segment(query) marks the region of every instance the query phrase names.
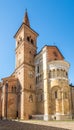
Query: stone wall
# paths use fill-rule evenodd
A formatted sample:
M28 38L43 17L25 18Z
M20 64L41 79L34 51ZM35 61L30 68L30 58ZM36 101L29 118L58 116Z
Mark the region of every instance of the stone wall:
M71 103L72 115L73 120L74 118L74 86L70 85L71 98Z
M14 77L13 76L3 79L2 94L2 117L5 118L16 118L17 116L17 79Z
M0 119L2 116L2 91L1 82L0 85Z

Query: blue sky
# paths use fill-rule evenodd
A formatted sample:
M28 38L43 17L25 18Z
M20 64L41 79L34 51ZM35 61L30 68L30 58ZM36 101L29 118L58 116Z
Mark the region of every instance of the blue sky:
M6 77L12 74L15 68L15 40L13 37L18 29L22 23L25 12L26 7L27 8L30 22L31 27L37 32L39 33L38 42L37 47L38 45L38 52L45 44L50 45L56 45L60 50L65 58L65 60L69 62L70 64L69 76L70 82L71 83L74 85L74 0L11 0L0 0L0 79L4 77Z

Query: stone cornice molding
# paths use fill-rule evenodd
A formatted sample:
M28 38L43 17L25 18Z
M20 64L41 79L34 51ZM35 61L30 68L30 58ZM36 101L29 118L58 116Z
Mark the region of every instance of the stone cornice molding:
M48 69L51 70L56 69L54 70L59 69L66 70L68 72L70 65L69 63L63 60L58 60L56 61L52 61L48 63Z

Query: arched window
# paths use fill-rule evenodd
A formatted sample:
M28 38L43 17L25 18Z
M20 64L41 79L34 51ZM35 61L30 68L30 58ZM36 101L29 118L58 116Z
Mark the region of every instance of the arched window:
M13 92L13 87L12 85L11 91Z
M39 66L37 66L37 73L39 73Z
M30 41L30 37L28 35L27 39L28 43Z
M55 97L57 100L58 96L57 91L55 91Z
M32 86L30 84L30 89L32 89Z
M19 41L17 43L19 46Z
M31 38L31 43L34 44L33 38L32 40Z
M12 86L12 92L15 93L16 93L16 86Z

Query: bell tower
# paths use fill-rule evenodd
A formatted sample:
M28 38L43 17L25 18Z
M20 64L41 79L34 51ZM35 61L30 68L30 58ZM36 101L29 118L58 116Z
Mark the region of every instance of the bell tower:
M18 86L19 84L21 89L20 94L21 94L20 97L21 97L20 100L20 117L21 119L25 119L29 118L30 115L35 114L36 110L35 99L35 69L34 58L36 54L37 44L36 46L37 42L37 38L38 34L30 27L30 24L28 16L27 10L26 10L23 22L22 24L16 33L14 37L16 40L16 47L15 51L16 55L16 59L15 74L18 79Z

